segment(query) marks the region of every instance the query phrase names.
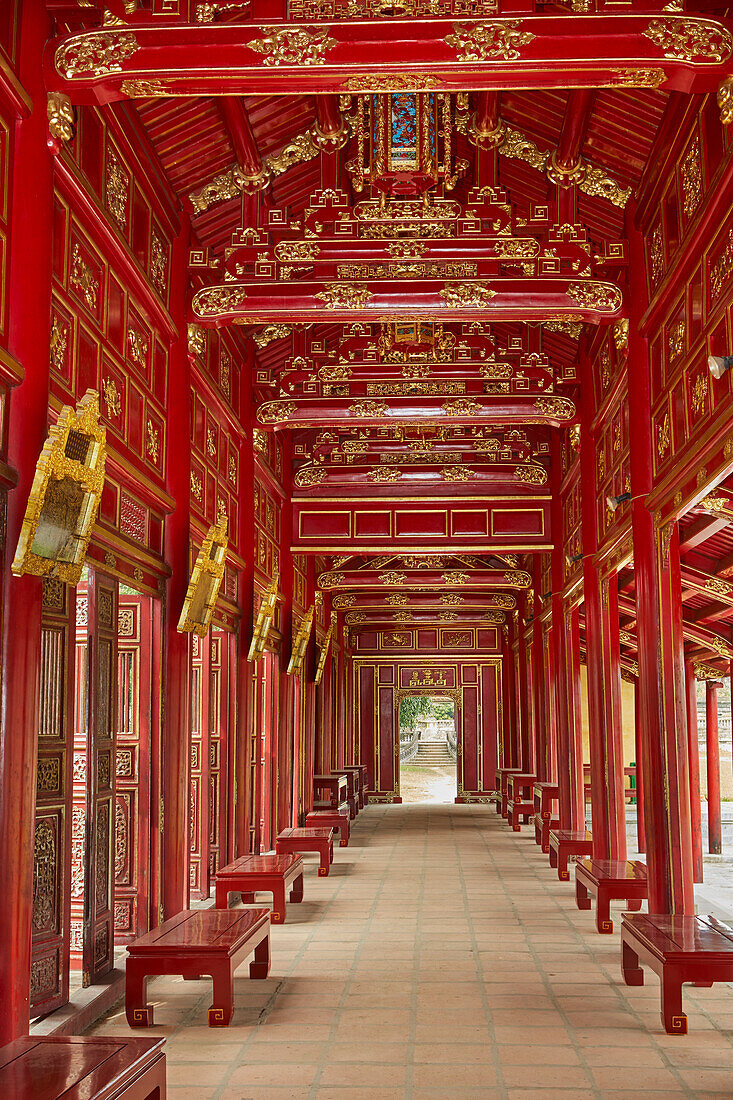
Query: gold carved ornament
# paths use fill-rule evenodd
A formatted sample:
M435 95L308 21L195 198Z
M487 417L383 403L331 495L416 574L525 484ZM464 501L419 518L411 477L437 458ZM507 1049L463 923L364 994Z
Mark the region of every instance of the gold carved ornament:
M301 671L313 623L314 607L311 607L306 613L299 625L293 640L290 660L287 669L287 674L298 675Z
M443 466L440 471L442 479L448 482L466 482L474 479L478 476L476 471L464 465L456 465L452 466Z
M227 534L228 522L226 515L222 515L216 524L211 525L205 537L192 571L177 628L178 632L194 632L200 637L205 637L209 630L220 588L224 577L228 540Z
M254 626L252 638L248 654L248 661L256 662L262 657L268 639L271 626L273 621L278 598L279 572L276 571L271 582L261 600Z
M543 485L547 483L547 472L542 466L528 465L520 465L515 468L514 475L517 480L526 484Z
M291 334L294 327L290 324L272 324L267 326L253 336L254 342L259 349L263 349L275 340L283 338Z
M383 417L388 415L389 411L389 406L384 402L365 400L350 406L348 410L352 416L361 417Z
M443 88L444 80L438 74L403 73L388 73L364 74L348 77L341 86L346 90L352 92L361 92L382 93L427 91Z
M292 415L296 410L297 406L294 402L275 401L265 403L258 408L257 413L258 420L262 423L268 423L285 421L289 420Z
M553 419L564 420L570 420L576 413L576 408L574 402L567 398L557 397L538 397L534 403L534 408L540 413Z
M215 318L234 311L243 305L247 296L244 287L226 286L215 286L199 290L194 296L192 306L197 316L201 318Z
M189 322L187 329L187 348L188 354L197 357L204 357L206 350L206 330L200 326Z
M325 572L327 573L322 573L318 579L318 586L323 589L330 589L341 586L344 582L346 578L344 573L340 572Z
M528 32L521 32L521 20L497 20L477 24L470 29L459 23L454 24L454 34L449 35L443 40L456 51L458 61L514 60L519 58L521 47L530 43L536 37Z
M324 302L327 309L332 310L347 309L352 310L363 309L371 299L373 295L366 286L360 285L356 286L348 283L330 283L321 291L316 293L315 297Z
M395 467L379 466L371 468L366 475L367 481L380 483L393 482L400 480L403 471Z
M321 484L327 475L327 471L322 467L303 467L295 474L295 485L301 488L308 488Z
M717 102L720 112L720 120L723 125L730 125L733 121L733 77L727 77L719 86L717 94Z
M321 65L325 63L326 53L339 44L336 39L330 38L326 30L319 30L302 27L260 27L259 29L265 37L251 40L247 47L265 56L263 64L270 66L292 65L299 66Z
M105 429L99 424L99 396L96 390L87 390L75 410L69 405L64 406L57 421L50 430L38 460L11 569L17 578L28 572L38 577L53 575L69 584L77 584L85 561L102 493L107 450Z
M47 115L49 134L56 140L63 143L73 139L76 125L76 113L69 97L62 92L52 92L47 94Z
M322 678L325 667L326 660L329 650L333 634L335 615L331 615L331 623L324 638L322 646L320 647L318 661L314 681L316 685L321 683Z
M485 411L483 406L477 402L466 398L444 403L442 407L447 416L471 416Z
M621 290L616 286L612 284L594 281L583 283L573 284L567 288L567 296L578 305L601 312L614 312L622 306L622 297Z
M131 57L139 48L135 35L129 32L109 31L92 32L78 35L60 45L56 51L54 62L57 72L69 80L82 76L103 76L122 71L123 62Z
M667 59L691 62L717 64L728 60L733 52L733 37L727 29L713 20L693 18L678 19L660 18L651 21L643 34L660 48Z
M481 283L458 283L445 286L439 293L446 303L447 307L452 309L473 308L482 308L498 293Z

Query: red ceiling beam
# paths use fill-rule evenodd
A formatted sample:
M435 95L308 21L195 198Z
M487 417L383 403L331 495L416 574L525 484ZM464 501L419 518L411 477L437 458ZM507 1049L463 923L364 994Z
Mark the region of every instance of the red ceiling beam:
M193 295L190 320L216 327L227 323L254 324L280 321L367 322L406 317L450 321L539 321L560 316L596 324L614 322L623 316L623 293L616 284L597 280L577 280L565 278L499 278L487 280L382 280L329 282L298 281L242 283L229 282L203 288Z
M663 86L667 91L710 92L730 73L733 39L727 22L680 13L651 11L626 15L546 15L484 21L422 20L391 20L387 26L378 20L319 24L315 27L284 23L266 27L246 23L164 24L144 12L128 24L61 36L50 42L44 63L47 89L64 91L80 104L154 94L194 96L216 95L345 93L412 89L487 90L511 87L560 88Z
M261 156L246 108L239 97L222 97L219 102L221 111L230 133L237 160L247 180L260 183L266 182L268 173L263 167Z
M388 563L381 569L372 568L359 570L334 569L321 574L317 582L320 589L331 591L374 589L381 590L379 598L383 603L386 593L405 593L419 601L419 596L413 590L428 588L441 592L452 591L464 592L470 589L527 589L531 584L531 575L525 571L509 569L463 569L458 566L443 569L401 568L399 564Z
M680 529L679 542L680 555L683 555L698 546L729 525L730 520L724 517L716 516L701 516L686 527Z
M552 155L552 168L559 179L572 178L581 166L581 152L592 113L596 90L584 88L569 91L557 148Z

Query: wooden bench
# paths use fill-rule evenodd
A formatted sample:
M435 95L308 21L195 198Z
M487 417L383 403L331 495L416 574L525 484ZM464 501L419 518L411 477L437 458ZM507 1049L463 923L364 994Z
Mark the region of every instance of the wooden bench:
M351 766L344 766L342 770L347 774L351 774L354 779L354 790L357 800L358 810L364 809L365 803L364 798L365 792L362 780L362 765L353 765Z
M682 1010L682 984L686 982L708 988L715 982L733 982L733 927L709 915L688 916L645 914L623 914L621 931L622 945L622 973L626 985L643 985L644 977L640 962L645 963L661 978L661 1019L667 1033L682 1035L687 1034L687 1017Z
M506 818L507 814L508 786L508 779L511 774L520 774L523 769L517 769L503 768L497 770L496 777L496 788L501 792L501 802L497 807L497 811L502 817Z
M353 820L357 817L359 810L358 790L357 789L358 778L355 777L353 773L344 769L347 785L346 802L349 808L350 819Z
M314 798L318 800L318 792L323 791L328 792L328 804L335 808L342 804L347 802L348 786L347 776L342 773L334 774L330 773L314 775L313 781L314 793Z
M531 793L534 784L537 780L537 776L528 772L510 772L507 779L506 817L514 832L520 831L520 818L527 822L534 812L534 801Z
M288 828L279 833L276 839L276 854L288 854L306 852L317 852L320 857L320 863L318 871L319 876L328 876L333 858L333 843L334 831L330 828Z
M610 917L610 901L614 899L626 899L629 909L636 910L640 909L642 901L648 897L647 869L645 865L638 861L591 860L578 861L575 866L576 888L576 903L579 909L591 909L591 895L596 897L596 928L600 934L610 934L613 930L613 923Z
M180 975L186 980L198 980L203 976L211 976L213 983L213 1002L208 1011L209 1027L227 1027L233 1012L233 974L244 958L254 953L254 958L250 965L250 978L267 979L270 966L270 915L268 909L230 910L207 909L194 911L184 910L129 945L126 967L126 1015L130 1027L149 1027L154 1023L153 1007L147 1003L146 988L148 977L162 975Z
M533 802L524 797L519 797L508 800L507 805L507 820L513 831L519 832L521 820L526 824L533 815Z
M306 827L323 827L332 828L340 833L339 847L348 847L350 836L350 817L347 808L342 809L315 809L309 812L306 817Z
M147 1039L106 1036L29 1036L20 1038L0 1048L0 1093L9 1100L134 1100L166 1100L166 1059L162 1049L165 1041L161 1038Z
M535 828L535 841L544 853L549 852L549 833L551 828L558 828L560 819L553 817L553 810L559 798L559 788L557 784L546 782L536 782L533 787L534 822Z
M585 831L551 829L549 835L549 863L552 868L557 868L558 878L562 881L568 881L570 876L568 868L569 859L576 856L593 856L593 846L592 833Z
M273 924L283 924L286 916L286 890L290 888L290 901L296 903L303 902L303 861L301 855L285 854L244 855L218 871L215 882L215 904L217 909L227 909L229 893L240 892L244 903L254 903L256 891L270 892L273 896L273 908L270 915Z

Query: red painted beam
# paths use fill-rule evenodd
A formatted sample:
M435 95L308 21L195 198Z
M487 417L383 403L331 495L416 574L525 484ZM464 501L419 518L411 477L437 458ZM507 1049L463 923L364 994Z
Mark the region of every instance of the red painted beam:
M507 87L566 88L657 86L688 92L713 91L729 72L733 38L725 21L668 12L651 12L628 15L546 15L494 20L481 24L443 20L392 20L387 37L382 21L319 23L316 28L284 23L265 28L252 24L217 23L190 25L156 23L143 15L135 23L62 36L50 42L44 59L47 90L62 90L78 103L102 102L138 95L171 94L184 96L339 93L416 89L444 90L499 89ZM701 45L691 49L685 46L691 32L697 31Z
M256 181L263 181L263 168L261 156L246 108L240 98L224 96L219 101L220 108L232 139L238 163L247 178Z

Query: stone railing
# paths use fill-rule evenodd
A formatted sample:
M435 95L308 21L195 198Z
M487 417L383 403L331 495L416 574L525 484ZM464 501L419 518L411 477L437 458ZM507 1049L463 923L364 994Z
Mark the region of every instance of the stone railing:
M400 763L408 763L414 759L418 753L419 741L419 728L408 728L404 729L400 728Z
M450 727L446 729L446 738L449 753L454 761L457 757L457 735L455 725L453 722Z

